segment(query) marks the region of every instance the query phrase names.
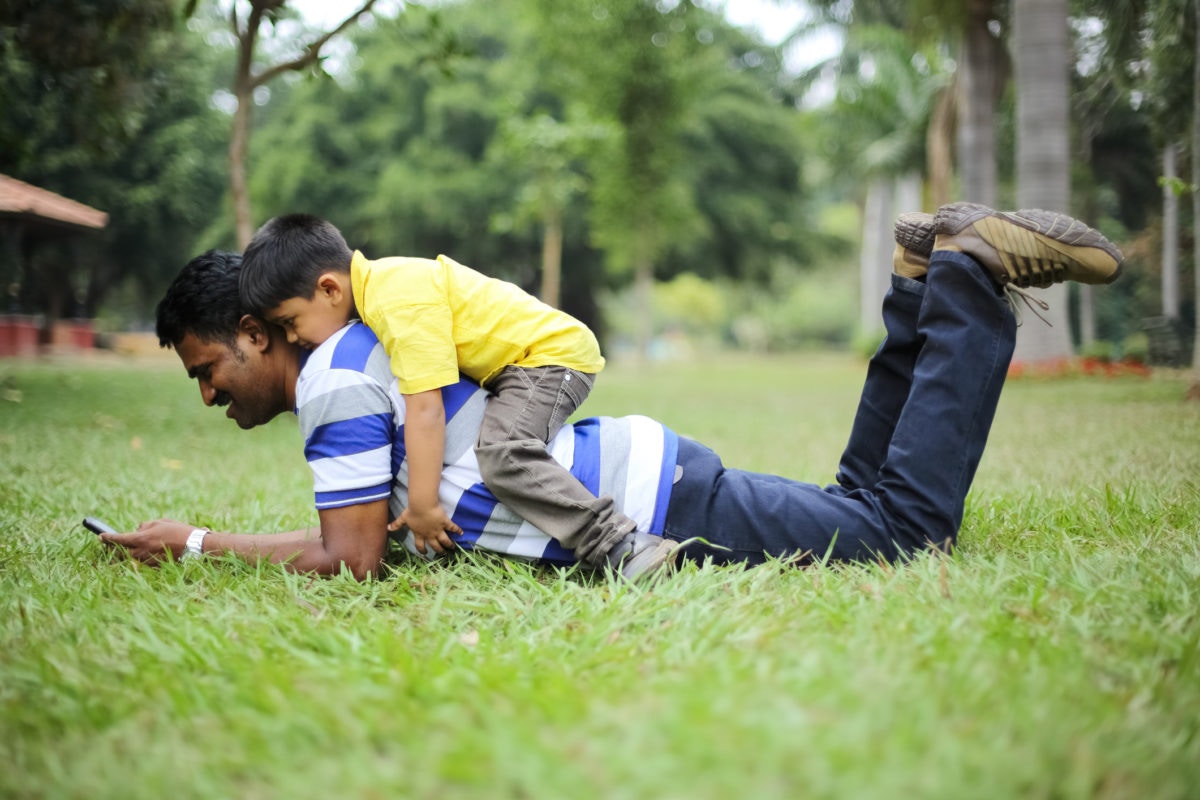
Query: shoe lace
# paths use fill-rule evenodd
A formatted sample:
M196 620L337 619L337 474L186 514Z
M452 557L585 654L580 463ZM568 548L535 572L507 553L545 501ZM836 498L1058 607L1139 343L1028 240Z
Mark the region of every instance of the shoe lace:
M1050 307L1048 303L1027 290L1013 283L1006 283L1003 288L1007 302L1014 315L1018 327L1023 324L1023 315L1018 300L1023 302L1031 311L1049 327L1053 327L1052 323L1038 310L1049 311Z

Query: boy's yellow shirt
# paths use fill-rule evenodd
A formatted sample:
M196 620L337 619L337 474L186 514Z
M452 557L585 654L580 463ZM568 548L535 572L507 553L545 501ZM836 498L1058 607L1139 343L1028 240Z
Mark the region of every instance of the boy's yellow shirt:
M435 260L395 256L371 261L356 250L351 263L351 281L354 300L361 318L374 332L386 350L402 394L413 394L457 383L460 372L483 385L507 366L533 367L558 365L589 373L600 372L605 362L594 333L580 321L538 300L511 283L488 277L441 254Z

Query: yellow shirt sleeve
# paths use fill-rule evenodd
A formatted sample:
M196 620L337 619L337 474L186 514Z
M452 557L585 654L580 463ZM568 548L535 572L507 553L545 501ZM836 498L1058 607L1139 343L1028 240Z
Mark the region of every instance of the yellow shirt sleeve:
M413 394L453 384L459 380L458 358L454 342L452 315L437 263L426 259L388 259L383 262L369 262L356 251L352 265L352 282L356 305L363 320L374 332L388 354L393 374L397 377L402 394Z

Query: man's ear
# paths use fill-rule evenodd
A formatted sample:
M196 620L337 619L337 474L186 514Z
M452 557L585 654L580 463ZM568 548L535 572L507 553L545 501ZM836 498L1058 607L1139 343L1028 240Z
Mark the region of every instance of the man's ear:
M332 305L336 306L340 304L345 296L349 295L348 276L334 271L326 271L319 275L316 284L316 295L325 297Z
M251 345L264 352L269 346L271 338L268 323L251 314L245 314L240 318L238 329L240 334L245 336Z

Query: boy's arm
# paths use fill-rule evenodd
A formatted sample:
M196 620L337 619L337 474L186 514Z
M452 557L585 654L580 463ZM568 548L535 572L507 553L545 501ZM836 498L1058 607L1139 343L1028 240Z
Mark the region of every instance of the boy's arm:
M276 534L237 534L213 532L204 537L203 549L206 554L232 553L251 561L264 560L285 564L289 570L327 575L337 574L344 566L360 581L370 574L378 574L386 546L387 500L319 510L320 526L318 530L305 529ZM171 554L176 559L182 557L187 537L197 527L167 518L141 524L135 532L124 534L101 534L102 541L123 547L131 557L147 563L156 563Z
M441 479L445 445L445 412L440 388L418 393L404 395L406 410L404 432L409 482L408 487L409 505L390 527L393 531L406 524L413 533L417 550L424 554L427 542L438 554L455 546L447 532L461 533L462 529L449 518L439 501L438 492Z

